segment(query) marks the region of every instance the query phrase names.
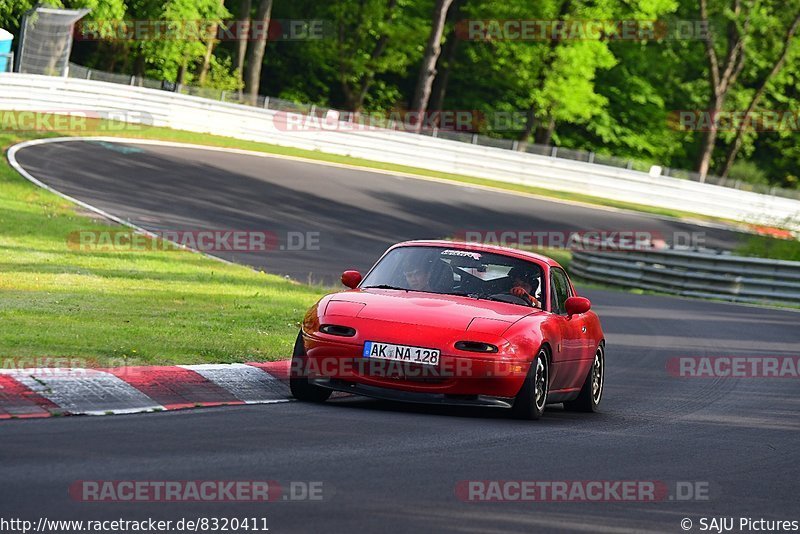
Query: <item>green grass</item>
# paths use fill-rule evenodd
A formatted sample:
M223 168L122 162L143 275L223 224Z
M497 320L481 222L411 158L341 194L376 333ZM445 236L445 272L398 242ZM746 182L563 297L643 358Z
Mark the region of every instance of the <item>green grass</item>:
M572 258L572 253L569 249L550 247L542 247L538 248L529 248L533 252L547 256L557 261L568 273L570 270L570 265Z
M747 238L735 251L736 254L755 257L795 261L800 261L800 241L793 239L782 239L764 236L758 236L754 235Z
M68 247L69 233L84 230L106 230L115 228L80 214L72 204L25 181L3 160L0 164L0 359L25 362L40 358L71 358L89 365L154 364L251 361L288 358L300 320L307 309L325 290L295 283L273 275L257 272L245 267L230 265L187 251L81 251ZM26 137L0 131L0 146L3 150Z

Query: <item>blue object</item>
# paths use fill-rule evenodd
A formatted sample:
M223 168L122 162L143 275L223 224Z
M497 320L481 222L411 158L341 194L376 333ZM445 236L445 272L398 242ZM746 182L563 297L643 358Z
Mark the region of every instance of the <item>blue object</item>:
M10 54L13 40L13 35L9 32L1 28L0 29L0 73L1 73L13 70L13 65L10 65L8 56L3 54Z

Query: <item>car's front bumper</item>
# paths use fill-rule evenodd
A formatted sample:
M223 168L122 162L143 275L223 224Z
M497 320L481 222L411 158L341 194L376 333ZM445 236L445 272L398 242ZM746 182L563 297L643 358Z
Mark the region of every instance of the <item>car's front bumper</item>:
M482 395L456 395L415 392L374 386L333 378L316 378L309 380L312 384L337 391L345 392L363 396L385 400L436 405L493 407L494 408L512 408L514 398L505 398Z
M442 351L438 365L434 367L390 361L371 360L363 357L363 346L358 344L307 337L303 369L292 370L311 379L336 379L351 384L418 394L439 395L443 398L484 396L488 397L513 398L521 388L529 369L529 362L521 361L514 355L500 353L491 356L458 354Z

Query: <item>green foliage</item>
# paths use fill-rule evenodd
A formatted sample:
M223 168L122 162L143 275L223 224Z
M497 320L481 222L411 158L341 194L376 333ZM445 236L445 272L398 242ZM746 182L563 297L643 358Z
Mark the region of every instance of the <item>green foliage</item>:
M86 8L91 10L89 14L85 17L85 20L106 21L123 19L126 14L126 5L124 0L65 0L64 7L76 9L81 8Z
M669 121L677 110L704 110L709 104L709 65L701 34L678 40L674 36L648 41L595 39L575 40L465 40L454 36L452 18L445 32L445 43L455 43L443 108L447 110L477 110L489 116L498 111L516 115L515 129L502 128L491 120L480 126L480 133L515 139L521 138L528 113L534 114L539 131L553 122L552 142L561 146L642 161L643 168L655 164L680 169L694 169L703 133L678 129ZM336 108L388 112L409 106L429 31L434 0L292 0L274 0L273 19L317 19L326 23L323 39L270 41L266 50L262 74L261 92L277 97ZM745 32L746 62L737 82L726 96L725 111L744 111L783 48L787 28L800 9L800 0L763 0L741 3L743 12L734 13L734 0L708 0L711 28L718 58L726 57L730 24ZM552 20L581 21L657 20L672 28L680 21L696 21L700 18L697 0L461 0L458 20ZM199 39L79 43L79 62L95 68L176 81L181 73L185 84L196 83L208 45L206 36ZM800 177L800 147L797 130L785 129L777 131L746 130L731 178L750 182L796 188ZM241 18L239 0L153 0L49 0L54 5L91 8L90 20L117 20L217 21L230 17ZM796 36L783 70L767 86L756 110L800 110L800 37ZM216 44L204 86L227 91L240 90L233 63L237 42L225 41ZM16 31L22 14L34 0L0 1L0 26ZM735 136L734 130L721 130L712 160L711 174L720 171ZM745 10L751 6L749 23L745 24Z
M4 0L0 2L0 28L6 29L16 35L22 22L23 14L30 9L36 4L35 0L14 0L12 1ZM53 7L62 7L58 0L49 2Z
M238 79L235 74L232 59L229 57L219 57L212 54L209 73L203 86L209 88L218 89L226 91L235 91L243 89L243 84Z
M729 174L729 178L733 180L738 180L749 183L756 184L768 184L768 178L764 170L761 169L756 163L749 161L738 161L733 166Z
M139 51L146 58L146 76L177 82L180 69L185 69L184 83L190 84L194 78L193 72L201 62L206 50L206 41L187 29L187 39L146 40L138 43ZM172 0L167 3L144 1L138 4L134 3L135 9L132 13L134 19L174 21L185 28L190 28L194 21L218 22L231 15L218 0Z

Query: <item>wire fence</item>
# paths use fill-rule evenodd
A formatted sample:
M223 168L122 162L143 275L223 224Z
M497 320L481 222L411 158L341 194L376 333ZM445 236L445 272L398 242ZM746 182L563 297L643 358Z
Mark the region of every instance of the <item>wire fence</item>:
M309 104L298 103L274 97L260 95L253 99L243 92L183 85L141 77L101 71L70 63L69 77L163 90L236 104L252 106L270 110L308 115L323 118L337 117L339 121L351 123L358 122L363 115ZM654 164L643 161L554 146L520 142L516 140L486 136L481 134L432 128L422 130L419 134L482 146L519 151L549 157L583 162L650 173ZM703 181L719 186L792 199L800 200L800 190L795 190L708 175L702 181L699 173L682 169L662 167L659 175L699 182ZM386 129L409 131L406 125L399 124L387 120Z
M15 70L20 73L58 76L67 73L73 38L73 24L91 10L85 9L72 10L64 9L57 9L38 6L25 12L20 31L20 41L18 51L18 64Z

